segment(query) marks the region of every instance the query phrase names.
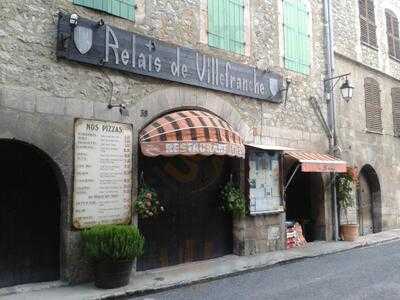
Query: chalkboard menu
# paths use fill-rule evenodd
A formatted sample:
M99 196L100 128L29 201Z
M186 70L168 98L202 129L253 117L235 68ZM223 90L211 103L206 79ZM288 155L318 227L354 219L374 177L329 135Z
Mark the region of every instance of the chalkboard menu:
M76 119L75 124L74 167L73 215L73 226L78 229L90 227L97 224L128 224L131 219L132 169L132 125L94 120Z
M279 154L274 151L249 150L249 182L250 214L260 214L280 211L282 210L279 181Z

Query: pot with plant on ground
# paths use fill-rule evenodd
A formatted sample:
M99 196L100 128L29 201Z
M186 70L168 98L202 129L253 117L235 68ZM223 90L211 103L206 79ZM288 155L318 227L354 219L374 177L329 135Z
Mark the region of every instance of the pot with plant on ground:
M129 281L134 259L143 253L144 239L137 227L129 225L97 225L82 232L83 247L85 255L94 262L95 268L95 286L106 289L111 288L115 288L127 285Z
M341 210L344 212L346 220L346 224L340 224L340 231L342 240L347 241L354 241L358 236L358 224L350 223L348 217L348 209L354 207L355 203L355 200L352 193L353 189L353 185L357 182L357 176L355 170L352 168L348 168L347 173L341 174L337 177L336 182L337 197Z

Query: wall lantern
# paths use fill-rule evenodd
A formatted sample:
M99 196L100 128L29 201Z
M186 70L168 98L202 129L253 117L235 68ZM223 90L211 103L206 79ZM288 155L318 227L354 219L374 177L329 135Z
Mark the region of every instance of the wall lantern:
M347 74L340 75L330 78L325 79L324 82L325 91L327 94L331 94L340 80L344 78L345 78L345 82L341 85L340 89L342 97L347 103L352 99L354 87L350 85L350 83L348 79L348 76L352 74L351 73L347 73ZM332 83L330 82L335 81Z
M77 26L79 17L77 14L73 13L74 14L71 14L69 22L71 24L69 25L73 27Z
M354 87L350 85L349 80L348 81L347 77L345 81L340 88L343 99L347 102L348 102L352 99L353 95L353 93Z

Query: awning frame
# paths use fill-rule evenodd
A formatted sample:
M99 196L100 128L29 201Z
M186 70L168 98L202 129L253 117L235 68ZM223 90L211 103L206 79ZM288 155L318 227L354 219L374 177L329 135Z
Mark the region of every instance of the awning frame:
M188 156L197 155L227 155L232 157L245 158L245 146L242 138L239 133L235 131L231 125L223 119L209 112L192 109L179 111L171 112L157 118L140 131L139 136L140 149L144 155L150 157L184 155Z
M284 187L283 191L284 193L285 195L288 188L294 177L300 168L301 167L301 163L297 163L295 170L293 172L289 178L289 179Z
M332 155L315 152L309 152L296 150L294 151L288 151L284 153L284 154L300 163L302 172L333 173L345 173L347 170L347 162L338 159Z

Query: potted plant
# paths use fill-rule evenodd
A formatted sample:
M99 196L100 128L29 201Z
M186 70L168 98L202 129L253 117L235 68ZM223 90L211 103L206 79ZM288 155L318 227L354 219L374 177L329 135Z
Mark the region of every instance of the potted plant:
M98 225L82 231L83 248L86 256L94 262L95 270L95 286L102 288L115 288L127 285L129 281L134 259L143 253L144 239L137 227L129 225Z
M158 216L162 212L164 211L164 207L162 206L160 201L158 200L158 196L156 192L152 188L143 183L139 189L138 196L134 204L135 209L140 218L150 218Z
M347 172L338 176L336 183L337 198L341 209L344 212L346 220L346 224L341 224L340 229L342 240L347 241L354 241L358 236L358 224L353 224L349 222L348 215L348 209L354 207L355 203L354 198L352 194L353 189L353 185L356 181L356 175L354 169L349 168Z
M221 192L221 197L222 201L221 205L221 209L225 212L230 214L234 217L241 217L245 216L246 211L245 198L242 192L239 187L235 186L232 182L228 182L224 187Z

